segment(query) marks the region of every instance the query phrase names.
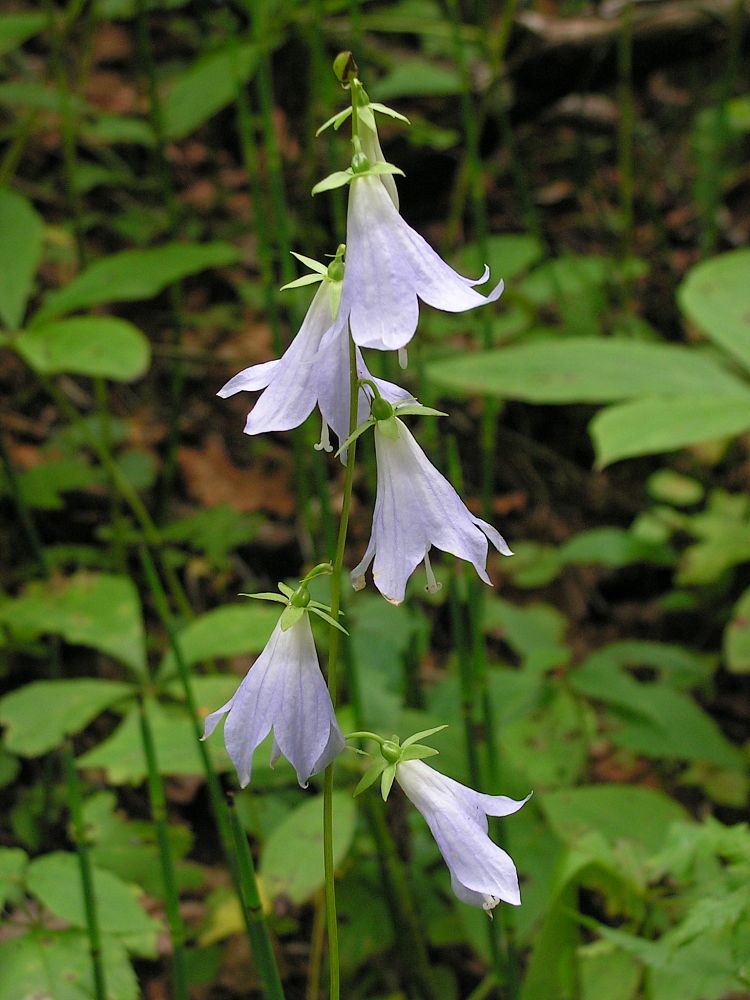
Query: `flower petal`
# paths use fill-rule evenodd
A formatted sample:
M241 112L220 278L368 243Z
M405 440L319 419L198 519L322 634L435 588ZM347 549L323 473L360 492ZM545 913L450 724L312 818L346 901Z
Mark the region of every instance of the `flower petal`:
M277 359L254 365L240 372L227 382L216 394L222 398L227 398L241 391L255 391L266 388L272 379L275 370L281 361Z
M334 757L344 748L344 740L336 722L329 693L319 668L318 660L308 616L304 615L297 624L284 633L285 639L283 677L274 725L274 738L281 752L295 768L300 786L306 787L310 775L315 772L320 759Z
M452 312L464 311L496 300L504 290L502 281L485 297L471 287L486 278L486 273L476 281L461 276L442 259L401 217L378 178L364 176L354 180L350 187L347 233L347 260L342 302L349 315L353 337L359 345L384 350L395 350L403 347L412 339L418 319L417 296L428 304Z

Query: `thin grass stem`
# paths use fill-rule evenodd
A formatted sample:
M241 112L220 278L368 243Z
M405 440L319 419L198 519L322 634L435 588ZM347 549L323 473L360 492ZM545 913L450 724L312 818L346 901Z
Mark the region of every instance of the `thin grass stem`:
M188 979L186 945L186 931L179 907L179 895L169 837L166 798L157 759L156 750L145 703L142 697L139 701L139 714L142 742L147 769L147 780L152 818L156 833L164 889L165 907L172 945L173 997L177 1000L188 1000Z

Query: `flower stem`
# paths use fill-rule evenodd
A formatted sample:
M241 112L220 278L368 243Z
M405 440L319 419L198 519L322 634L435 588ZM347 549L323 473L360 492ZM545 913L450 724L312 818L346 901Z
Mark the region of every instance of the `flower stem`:
M326 914L328 937L330 987L330 1000L338 1000L340 993L340 979L333 851L333 818L332 813L333 763L326 768L324 776L324 851ZM333 565L331 592L331 616L337 621L341 603L341 582L352 491L356 449L356 440L348 446L342 506L336 550ZM351 334L349 338L350 389L349 433L353 433L356 427L359 391L356 364L356 349ZM337 701L337 673L340 633L338 629L332 627L330 632L327 678L328 688L335 709Z
M227 803L235 849L240 871L246 924L255 929L253 945L253 954L265 987L266 996L271 1000L283 1000L284 993L267 925L265 919L253 863L246 834L240 822L234 803L234 796L229 794Z
M150 723L148 719L145 703L142 697L139 701L139 713L142 743L147 766L147 780L152 817L155 827L164 887L165 906L172 944L173 994L176 1000L188 1000L188 983L185 927L179 908L179 896L169 837L166 800Z

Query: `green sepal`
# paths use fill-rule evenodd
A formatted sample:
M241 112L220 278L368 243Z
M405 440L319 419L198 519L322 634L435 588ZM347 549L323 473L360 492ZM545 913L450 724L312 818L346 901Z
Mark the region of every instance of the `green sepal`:
M391 108L379 102L370 102L369 107L372 111L376 111L406 124L410 125L409 119L405 116Z
M329 175L314 186L311 192L313 196L320 193L341 187L350 183L355 175L351 168L344 171L337 171Z
M295 251L290 251L291 254L298 260L313 271L324 277L327 276L328 269L327 266L312 258L310 258Z
M369 427L373 426L376 422L371 416L362 424L341 444L334 457L337 457L364 433Z
M401 756L401 761L418 760L440 754L436 749L419 744L414 744L404 749Z
M396 416L407 415L447 416L449 415L448 413L429 407L423 405L416 402L414 403L406 403L395 407Z
M393 164L383 161L375 161L366 172L366 175L372 175L376 176L385 174L405 176L404 171ZM357 175L362 177L362 174Z
M337 131L352 113L351 105L330 117L327 121L320 126L316 132L316 136L319 136L324 131L332 125Z
M273 601L287 605L287 599L278 593L268 592L262 592L264 593L244 594L239 594L238 596L269 601Z
M359 121L372 132L377 132L375 118L370 105L365 104L357 108Z
M279 623L282 631L287 631L297 623L305 613L305 609L300 607L288 606L282 614L279 620Z
M387 764L382 772L381 783L381 794L384 801L387 801L389 795L396 775L397 764Z
M304 275L287 283L280 287L280 291L281 291L304 286L314 283L326 280L324 276L317 273Z
M399 429L396 414L386 420L377 421L377 429L385 436L393 441L397 441L399 437Z
M386 767L386 762L382 761L367 770L358 783L353 793L355 797L359 795L372 785L383 772Z
M343 289L343 281L332 281L329 293L329 298L332 315L332 319L335 319L338 313L340 303Z
M308 604L308 611L316 615L329 624L335 627L345 635L350 635L339 623L334 620L332 616L319 608Z
M294 592L294 588L282 582L278 582L278 590L288 598L291 598Z
M327 613L331 612L330 606L317 601L311 601L309 605L310 608L315 608L320 609ZM339 614L341 616L345 616L345 612L340 609Z
M413 745L421 739L427 738L448 728L448 724L444 724L424 731L417 732L402 742L402 747L407 747Z

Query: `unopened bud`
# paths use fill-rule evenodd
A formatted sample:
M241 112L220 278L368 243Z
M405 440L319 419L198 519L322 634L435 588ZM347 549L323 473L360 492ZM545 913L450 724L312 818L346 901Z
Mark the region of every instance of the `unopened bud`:
M309 591L307 587L302 585L295 590L290 599L291 606L297 608L306 608L309 604L311 599Z
M349 87L352 81L358 77L358 68L353 56L352 52L347 50L339 53L335 58L333 62L333 70L335 75L344 88Z
M380 421L387 420L392 417L394 412L393 407L389 402L381 397L375 397L371 403L371 413L375 420Z
M385 760L390 764L399 762L402 750L398 743L390 740L386 740L381 744L380 751Z
M364 173L369 170L371 166L370 161L366 155L363 152L359 151L352 156L351 167L354 174Z

